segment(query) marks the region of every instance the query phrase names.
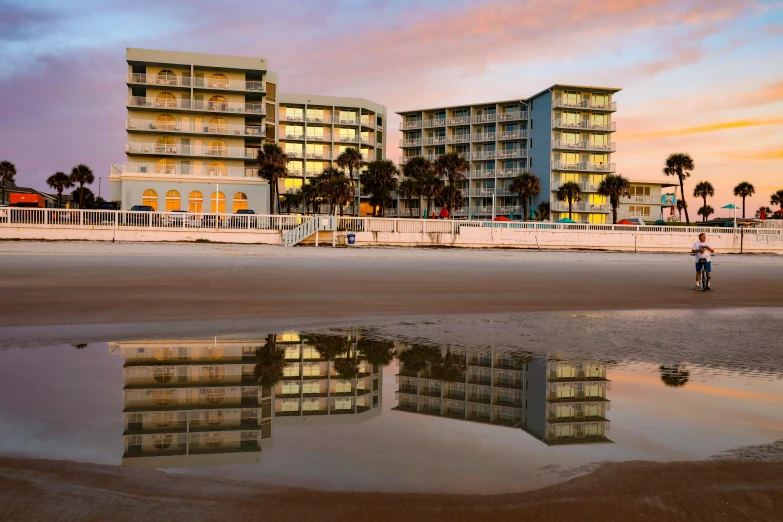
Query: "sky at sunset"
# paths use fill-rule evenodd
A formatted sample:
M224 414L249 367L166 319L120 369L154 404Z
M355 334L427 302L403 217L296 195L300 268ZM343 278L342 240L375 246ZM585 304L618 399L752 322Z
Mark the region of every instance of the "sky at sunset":
M615 162L618 172L632 179L662 179L661 168L669 152L689 152L697 167L685 190L688 197L697 181L710 180L717 192L710 204L717 208L733 201L732 186L744 179L754 184L758 194L747 202L751 215L775 190L783 188L783 0L334 0L330 1L278 0L133 0L0 0L0 157L17 165L17 184L45 189L44 179L57 170L69 171L76 163L87 163L104 182L105 196L110 164L125 161L125 47L132 47L264 57L279 75L281 91L364 97L387 106L389 113L424 107L527 97L555 83L619 87ZM399 116L390 117L387 157L399 161Z

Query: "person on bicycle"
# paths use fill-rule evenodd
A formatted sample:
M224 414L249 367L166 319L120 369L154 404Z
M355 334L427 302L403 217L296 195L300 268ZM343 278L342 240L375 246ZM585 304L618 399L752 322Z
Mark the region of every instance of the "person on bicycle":
M711 247L710 243L706 241L706 234L702 232L699 236L699 240L692 246L692 254L695 254L696 258L696 285L694 290L700 290L700 273L702 266L701 262L703 259L707 275L707 286L708 290L712 290L711 285L711 254L715 254L715 250Z

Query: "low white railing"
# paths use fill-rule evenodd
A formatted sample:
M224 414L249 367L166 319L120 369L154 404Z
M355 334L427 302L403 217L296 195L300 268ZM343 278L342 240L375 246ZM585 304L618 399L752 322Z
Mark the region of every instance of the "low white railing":
M552 164L552 170L578 171L593 172L615 172L615 163L597 164L593 164L589 162L580 162L572 163L564 161L554 161Z
M319 135L313 134L309 134L305 135L305 139L308 141L332 142L332 137L330 134L326 133L325 134Z
M496 157L499 159L505 159L520 158L527 157L527 149L501 149L496 151Z
M345 135L334 135L334 138L333 138L335 142L354 143L358 143L361 141L360 136L356 135L351 136Z
M455 125L466 125L470 124L471 120L471 116L462 116L458 117L451 117L447 119L448 125L452 126Z
M555 108L578 108L595 110L616 111L616 102L606 102L590 99L570 99L559 97L554 99L553 106Z
M169 134L174 133L203 134L213 134L229 136L240 136L244 137L251 136L263 137L267 134L264 126L250 125L222 124L209 124L197 125L193 122L185 123L177 122L173 123L161 122L149 119L128 119L126 122L126 130L150 132L157 132Z
M486 123L491 123L496 121L496 116L498 116L494 113L492 114L476 115L471 117L471 122L475 124Z
M614 132L616 128L615 122L603 123L596 123L588 120L576 121L567 121L561 118L556 118L553 123L553 128L561 128L585 130L595 131Z
M399 130L403 131L408 130L418 129L422 128L422 120L410 120L408 121L403 121L400 123Z
M502 178L514 177L526 172L525 169L519 168L508 168L504 169L496 169L497 177Z
M638 203L647 204L661 204L661 200L660 196L644 195L632 195L628 197L622 197L620 201L621 203L632 204Z
M399 143L400 143L399 147L418 147L422 145L422 139L420 138L415 138L413 139L401 139Z
M469 153L465 154L472 160L486 160L495 159L496 155L496 151L481 151Z
M598 192L598 186L590 183L582 182L576 182L582 192ZM561 181L556 181L552 183L552 190L554 191L560 188L565 182Z
M172 110L188 110L227 113L251 114L265 115L265 108L264 104L256 103L211 101L182 99L147 98L138 96L130 96L127 100L127 106L132 107L139 107Z
M258 148L235 147L219 147L186 145L178 144L167 145L151 143L128 142L126 145L126 153L135 154L167 155L180 156L200 156L232 158L255 159L258 154Z
M553 149L576 150L607 152L615 152L616 148L614 143L598 144L590 141L568 142L559 139L552 142Z
M495 169L485 169L483 170L470 170L467 174L467 178L471 179L482 178L495 178Z
M471 141L475 142L488 141L496 141L496 133L492 132L491 133L475 134L470 136Z
M528 119L528 111L508 111L506 112L502 112L497 114L497 122L507 121L520 120Z
M333 123L343 125L359 125L359 120L355 117L345 117L338 115L334 117Z
M221 167L205 165L200 166L175 164L147 163L128 162L121 165L113 166L120 172L128 174L153 175L194 176L217 176L240 177L257 177L258 169L253 167Z
M469 143L470 141L470 135L468 134L465 134L461 135L449 135L447 138L448 143L452 144L455 143Z
M446 126L446 118L433 118L431 119L423 120L423 128L437 127Z
M264 82L258 81L236 80L197 77L170 75L164 75L137 73L129 73L127 77L127 82L133 84L158 85L167 86L191 87L224 90L230 90L250 92L265 92L265 87Z
M497 132L498 140L507 140L524 139L528 138L528 130L515 130L513 131L509 131L501 132Z
M423 145L428 146L442 145L446 143L447 137L445 136L435 136L433 137L425 137L423 141Z
M571 211L578 212L593 212L602 213L611 211L611 206L607 204L591 204L587 202L574 202L571 207ZM556 201L550 203L551 211L568 212L569 210L567 202Z

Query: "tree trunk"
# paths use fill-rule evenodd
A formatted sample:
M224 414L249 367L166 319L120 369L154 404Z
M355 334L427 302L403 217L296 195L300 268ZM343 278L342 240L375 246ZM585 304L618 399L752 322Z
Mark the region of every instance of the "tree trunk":
M743 196L742 199L742 203L743 209L742 207L743 212L742 214L742 218L745 219L745 205L746 207L745 200L745 196ZM736 213L736 210L735 211Z
M422 219L423 205L423 198L420 194L418 198L419 200L419 219Z
M569 219L572 219L572 201L569 197L568 201L569 211Z
M80 209L83 209L83 183L84 182L80 183L79 192L80 190L79 205Z
M527 221L528 211L528 202L527 198L523 200L523 213L524 211L523 221Z
M274 184L272 179L271 178L269 183L270 195L270 207L269 212L270 216L275 214L274 209Z
M617 204L616 206L613 202L612 206L613 218L613 224L616 224L617 222Z
M678 175L679 179L681 191L681 195L684 207L683 209L685 213L686 219L686 225L690 224L689 218L689 214L687 208L686 201L684 195L684 183L682 175Z

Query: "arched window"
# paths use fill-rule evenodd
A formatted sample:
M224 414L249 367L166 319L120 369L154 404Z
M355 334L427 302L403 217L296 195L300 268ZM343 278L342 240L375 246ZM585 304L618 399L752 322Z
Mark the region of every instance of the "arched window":
M214 161L209 164L208 174L212 176L227 176L228 172L227 167L223 162L218 161Z
M218 447L222 445L225 439L224 433L208 433L203 435L203 440L207 446L212 447Z
M222 140L211 140L208 146L207 154L217 156L227 156L228 154L227 147L226 143Z
M175 190L169 190L166 195L166 211L171 211L180 210L180 193Z
M156 173L173 174L176 172L176 167L173 161L169 159L162 159L157 162L155 169Z
M222 402L226 395L225 389L221 388L209 388L204 391L204 396L207 402L211 404L216 404Z
M160 406L164 406L169 404L176 398L175 391L170 389L155 389L152 393L152 399L155 404Z
M199 191L192 191L189 196L189 212L195 213L199 213L203 212L203 194Z
M173 71L169 70L163 70L158 73L158 83L165 85L177 85L177 76Z
M174 138L164 137L156 139L155 150L156 154L174 154L177 152L175 143Z
M176 97L172 93L166 92L161 92L156 98L156 107L172 108L176 106Z
M174 436L170 434L164 435L155 435L152 437L154 448L161 450L169 448L172 444L174 440Z
M225 419L225 412L220 410L211 410L206 412L205 413L205 421L210 425L218 425L222 423Z
M221 192L213 193L211 200L211 208L210 213L225 213L225 195Z
M209 120L208 125L208 131L211 133L228 134L228 125L226 120L222 118L218 117L214 117Z
M143 194L142 201L142 205L150 206L157 211L158 206L158 202L157 193L151 189L147 189Z
M157 117L155 126L157 131L170 131L175 130L176 125L176 121L174 117L168 114L164 114Z
M233 202L233 212L235 213L239 210L248 208L248 202L246 194L241 192L239 192L234 195Z
M229 84L228 78L224 74L216 73L211 76L208 85L212 88L228 88Z
M175 416L173 412L156 412L152 414L152 421L156 427L161 428L167 427L173 423Z
M208 103L208 110L223 111L228 111L228 102L226 98L220 95L216 95L211 97Z

